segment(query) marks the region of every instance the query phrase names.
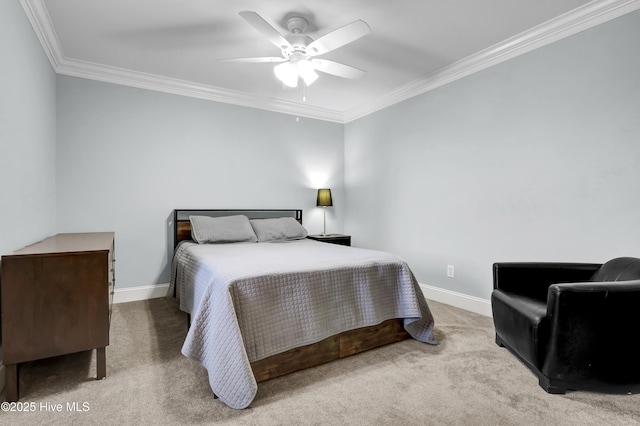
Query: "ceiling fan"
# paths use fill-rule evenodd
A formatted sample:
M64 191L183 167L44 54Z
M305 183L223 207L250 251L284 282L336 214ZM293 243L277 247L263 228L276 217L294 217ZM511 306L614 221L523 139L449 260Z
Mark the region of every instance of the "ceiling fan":
M315 40L304 34L308 26L308 22L305 18L298 16L293 16L287 19L287 27L291 33L285 36L281 34L257 13L250 11L242 11L238 14L277 47L281 49L282 57L258 57L227 59L220 59L220 61L244 63L281 63L273 68L276 77L286 85L293 88L297 87L300 77L306 86L311 85L318 77L317 71L349 79L356 79L361 77L367 72L354 67L333 61L317 58L317 56L327 53L363 37L371 31L369 25L361 20L357 20L325 35Z

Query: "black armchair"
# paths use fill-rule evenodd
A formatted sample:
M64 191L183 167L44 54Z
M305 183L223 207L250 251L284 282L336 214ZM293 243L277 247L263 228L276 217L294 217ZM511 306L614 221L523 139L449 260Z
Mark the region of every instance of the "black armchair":
M550 393L564 394L567 389L617 393L640 393L640 288L640 259L625 257L614 259L604 264L578 263L494 263L493 268L494 289L491 298L497 345L506 347L538 376L540 386Z

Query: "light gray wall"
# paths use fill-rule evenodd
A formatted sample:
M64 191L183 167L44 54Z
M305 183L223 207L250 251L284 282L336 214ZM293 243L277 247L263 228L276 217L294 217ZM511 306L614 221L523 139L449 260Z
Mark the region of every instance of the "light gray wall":
M224 209L249 208L302 208L304 224L311 234L322 231L322 210L315 207L316 188L327 185L333 190L336 207L328 211L327 225L333 233L343 230L344 137L342 125L292 116L69 77L58 76L57 226L59 232L116 231L117 288L168 283L171 245L168 219L173 209L212 208Z
M55 233L56 204L55 167L55 74L18 1L1 1L0 6L0 55L2 59L0 85L0 254L8 254L17 249L40 240Z
M489 300L492 284L492 263L498 261L576 261L601 262L617 256L640 256L640 16L640 12L635 12L345 125L345 181L347 204L346 232L352 234L354 245L393 251L406 258L421 283ZM447 263L455 265L455 278L446 278Z
M56 204L55 167L55 75L18 1L0 1L0 55L2 59L0 85L0 255L6 255L24 246L38 241L55 233ZM0 383L0 389L4 380L2 376Z

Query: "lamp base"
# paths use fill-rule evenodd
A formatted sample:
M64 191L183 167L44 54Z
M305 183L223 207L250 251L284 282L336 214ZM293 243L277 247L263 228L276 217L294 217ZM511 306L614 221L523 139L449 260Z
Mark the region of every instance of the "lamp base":
M327 235L326 230L326 206L323 206L323 231L321 235L324 236L326 236Z

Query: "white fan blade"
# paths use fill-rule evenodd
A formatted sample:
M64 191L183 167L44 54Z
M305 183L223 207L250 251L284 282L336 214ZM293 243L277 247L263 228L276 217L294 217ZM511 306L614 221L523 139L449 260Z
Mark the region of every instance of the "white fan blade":
M358 79L365 75L367 72L357 68L333 61L321 59L312 59L311 62L316 70L329 74L345 78L352 79Z
M361 20L357 20L325 35L310 43L306 50L309 55L314 56L324 54L356 40L368 34L371 30L368 24Z
M218 59L216 60L224 62L247 63L274 63L283 62L287 59L280 57L250 57L246 58L235 58Z
M291 44L274 28L259 15L255 12L249 11L242 11L238 13L242 17L260 33L268 39L272 43L280 49L291 48Z

